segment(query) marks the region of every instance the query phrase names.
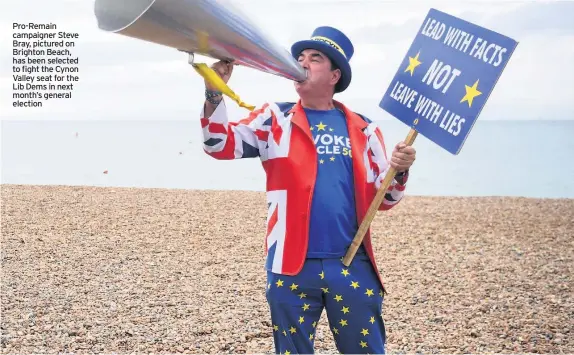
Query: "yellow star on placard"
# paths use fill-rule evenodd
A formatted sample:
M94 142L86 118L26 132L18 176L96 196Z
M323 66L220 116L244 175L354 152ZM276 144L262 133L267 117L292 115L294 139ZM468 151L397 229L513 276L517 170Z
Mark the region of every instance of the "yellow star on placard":
M316 125L316 126L318 129L318 131L325 130L325 127L327 127L327 125L324 125L321 121L320 124Z
M333 156L329 159L332 161L336 160L335 159L335 157Z
M411 76L414 74L414 69L421 64L423 63L419 61L419 56L420 52L419 51L415 57L410 57L409 55L409 64L407 68L406 68L404 72L409 72L410 70Z
M477 88L479 81L478 79L473 85L473 86L469 87L468 85L465 85L466 94L465 95L460 102L461 103L465 102L463 101L468 101L468 106L471 107L474 98L482 94Z
M322 158L319 162L321 163L319 164L323 164L324 162L324 161Z

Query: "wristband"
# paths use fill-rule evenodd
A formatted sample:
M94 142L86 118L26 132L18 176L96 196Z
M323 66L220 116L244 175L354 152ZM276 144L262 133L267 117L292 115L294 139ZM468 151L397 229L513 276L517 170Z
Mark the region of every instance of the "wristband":
M222 92L218 91L210 90L206 88L205 92L205 96L206 100L212 104L216 105L220 103L222 99L222 97L218 99L214 99L217 97L222 95Z

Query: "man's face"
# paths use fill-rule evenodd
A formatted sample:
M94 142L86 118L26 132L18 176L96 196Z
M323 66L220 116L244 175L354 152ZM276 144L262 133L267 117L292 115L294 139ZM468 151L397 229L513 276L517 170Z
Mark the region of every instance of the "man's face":
M295 81L295 86L296 90L300 96L323 96L327 92L332 93L335 85L339 79L341 74L339 69L331 70L331 62L327 56L317 50L311 49L306 49L298 56L298 61L303 68L307 70L307 79L300 83Z

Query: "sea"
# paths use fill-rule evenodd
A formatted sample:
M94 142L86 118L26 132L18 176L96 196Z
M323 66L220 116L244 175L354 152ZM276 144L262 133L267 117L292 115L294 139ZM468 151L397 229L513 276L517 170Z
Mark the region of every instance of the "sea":
M258 158L223 161L214 159L203 152L199 119L170 121L95 120L3 120L1 128L1 184L65 185L185 189L265 191L265 174ZM417 159L411 170L407 194L423 196L513 196L536 198L574 198L574 120L550 121L483 120L476 123L458 155L453 155L421 135L416 138ZM406 138L409 128L400 121L385 120L376 122L381 127L389 156L396 143Z

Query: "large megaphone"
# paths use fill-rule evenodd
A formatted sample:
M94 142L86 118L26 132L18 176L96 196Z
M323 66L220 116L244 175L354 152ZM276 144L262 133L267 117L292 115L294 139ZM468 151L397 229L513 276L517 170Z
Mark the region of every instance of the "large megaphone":
M192 62L194 53L221 60L234 61L238 64L283 77L295 81L302 81L306 79L306 72L286 49L278 46L228 1L218 0L95 0L95 13L99 28L103 30L174 48L189 53Z

